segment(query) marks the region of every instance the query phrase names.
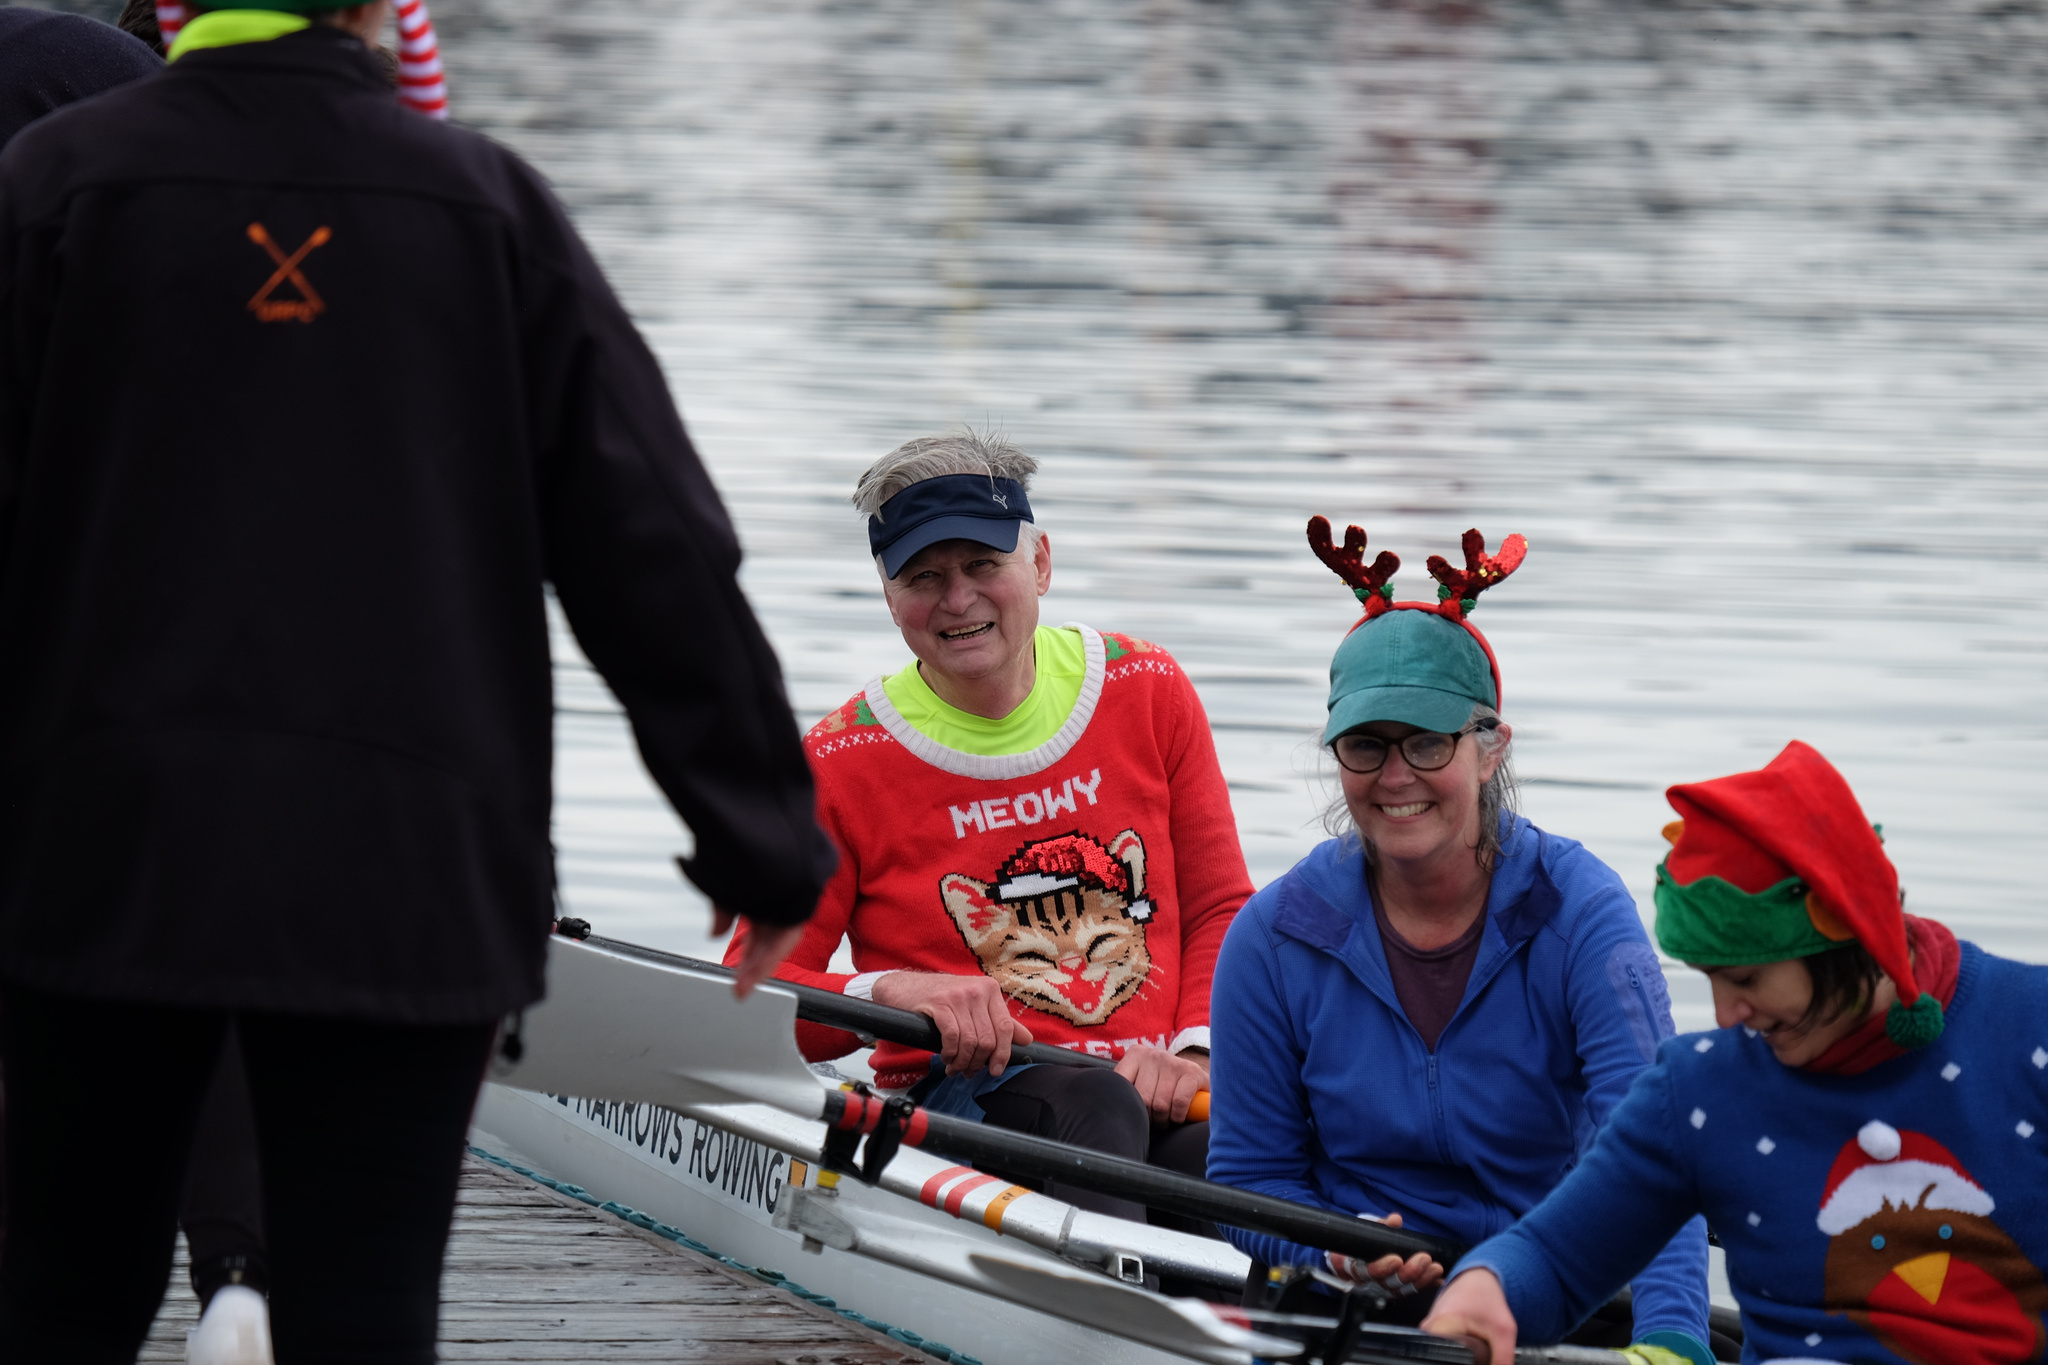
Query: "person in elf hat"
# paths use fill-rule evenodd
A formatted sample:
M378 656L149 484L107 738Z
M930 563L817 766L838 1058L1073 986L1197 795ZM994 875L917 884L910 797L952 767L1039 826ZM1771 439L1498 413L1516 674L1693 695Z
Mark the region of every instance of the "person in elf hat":
M1845 779L1812 747L1793 741L1765 769L1670 789L1672 847L1657 875L1657 936L1664 949L1710 976L1719 1029L1666 1042L1570 1177L1518 1224L1465 1257L1425 1327L1487 1338L1500 1359L1519 1335L1542 1338L1604 1299L1682 1223L1703 1213L1722 1243L1746 1330L1745 1361L1906 1361L1916 1365L2016 1365L2048 1357L2048 970L1989 955L1932 920L1904 914L1896 871Z
M1027 490L1037 462L1008 441L969 432L910 440L868 468L855 489L889 611L914 659L832 711L806 735L823 821L843 855L803 939L777 975L930 1016L944 1039L939 1056L884 1042L873 1058L878 1083L943 1113L1037 1134L1198 1175L1204 1167L1208 1125L1185 1120L1207 1077L1210 974L1227 925L1251 887L1206 716L1192 683L1165 649L1123 634L1039 623L1039 600L1052 583L1051 539L1035 522ZM1038 1041L1116 1058L1117 1070L1010 1063L1011 1044ZM800 1024L799 1043L813 1061L844 1055L860 1045L852 1034ZM1087 1209L1143 1220L1141 1204L1055 1184L1047 1192ZM851 942L852 973L831 966L843 935Z
M1353 526L1339 550L1320 516L1309 523L1310 544L1362 599L1366 612L1335 652L1324 737L1340 767L1346 828L1246 904L1225 943L1213 995L1215 1042L1210 1179L1471 1244L1504 1229L1537 1204L1584 1155L1594 1134L1672 1029L1664 980L1631 898L1619 878L1580 844L1538 828L1511 810L1510 727L1500 718L1501 678L1490 645L1468 620L1478 596L1516 570L1527 545L1513 535L1491 556L1477 530L1466 533L1464 569L1432 556L1439 601L1395 603L1389 583L1400 562L1388 552L1365 564L1365 533ZM1634 1340L1700 1362L1710 1360L1704 1229L1697 1224L1670 1226L1634 1276ZM1441 1270L1423 1257L1362 1265L1269 1236L1233 1231L1230 1238L1254 1260L1432 1286ZM1629 1344L1626 1326L1616 1341L1601 1328L1592 1344ZM1552 1340L1578 1323L1558 1321Z

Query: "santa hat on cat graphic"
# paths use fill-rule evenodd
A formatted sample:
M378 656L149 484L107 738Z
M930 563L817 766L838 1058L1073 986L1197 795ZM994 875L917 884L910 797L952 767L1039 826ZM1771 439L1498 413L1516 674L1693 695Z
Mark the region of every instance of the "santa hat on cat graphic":
M423 0L394 0L400 39L398 51L398 97L402 104L434 119L448 118L447 89L436 36ZM181 31L192 18L192 6L184 0L157 0L155 10L162 51L170 57ZM239 6L299 13L319 9L344 8L360 0L252 0Z
M1942 1145L1924 1134L1898 1130L1878 1119L1861 1127L1855 1139L1845 1144L1829 1172L1817 1221L1820 1230L1832 1238L1889 1209L1937 1209L1988 1217L1995 1207L1992 1197L1967 1174L1959 1160Z
M1088 884L1127 898L1127 913L1140 923L1150 918L1155 907L1144 895L1144 854L1141 842L1134 830L1125 830L1106 847L1087 835L1064 835L1027 846L1002 865L997 893L1005 901L1045 896Z

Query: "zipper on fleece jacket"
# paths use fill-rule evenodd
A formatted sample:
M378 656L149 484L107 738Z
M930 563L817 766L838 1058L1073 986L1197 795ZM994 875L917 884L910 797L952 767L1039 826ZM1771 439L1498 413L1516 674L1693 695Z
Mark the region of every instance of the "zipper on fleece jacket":
M1448 1138L1448 1127L1439 1080L1438 1057L1433 1051L1427 1058L1427 1081L1439 1158L1447 1164L1451 1162Z

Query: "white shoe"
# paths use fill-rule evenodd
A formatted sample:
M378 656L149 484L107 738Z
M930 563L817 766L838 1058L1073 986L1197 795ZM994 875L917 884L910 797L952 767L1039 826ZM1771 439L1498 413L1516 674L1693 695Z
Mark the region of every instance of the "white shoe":
M231 1284L220 1288L212 1298L197 1328L187 1334L187 1365L274 1365L271 1344L266 1301L262 1295L248 1286Z

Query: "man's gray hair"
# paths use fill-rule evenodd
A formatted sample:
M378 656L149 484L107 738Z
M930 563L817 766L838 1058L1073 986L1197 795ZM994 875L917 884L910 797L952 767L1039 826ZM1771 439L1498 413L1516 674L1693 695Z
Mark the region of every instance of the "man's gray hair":
M1495 729L1480 727L1471 734L1485 755L1504 749L1493 775L1482 784L1478 796L1479 836L1474 855L1482 869L1490 873L1497 869L1503 850L1501 831L1504 816L1518 815L1519 788L1512 762L1511 740ZM1332 836L1359 841L1369 865L1377 865L1377 850L1356 825L1340 787L1336 797L1323 811L1322 824ZM1500 719L1496 708L1475 702L1467 724L1472 725L1484 719Z
M865 519L878 516L884 503L913 484L936 477L963 474L1012 479L1027 489L1037 466L1036 460L1002 437L963 429L960 433L916 438L903 444L868 468L860 477L851 501Z

